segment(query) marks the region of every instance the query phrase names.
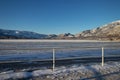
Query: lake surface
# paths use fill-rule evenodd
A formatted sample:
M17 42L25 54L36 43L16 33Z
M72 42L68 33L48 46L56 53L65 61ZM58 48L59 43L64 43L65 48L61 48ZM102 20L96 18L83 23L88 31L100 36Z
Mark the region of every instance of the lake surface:
M53 53L52 55L53 51L53 47L55 50L55 55L56 59L66 58L85 57L101 57L102 49L100 48L104 47L104 52L105 56L120 56L120 42L62 42L64 41L60 42L29 42L25 41L27 42L22 42L18 41L20 42L12 41L13 42L6 41L8 42L0 42L0 61L11 60L33 60L40 59L38 60L47 59L52 59Z

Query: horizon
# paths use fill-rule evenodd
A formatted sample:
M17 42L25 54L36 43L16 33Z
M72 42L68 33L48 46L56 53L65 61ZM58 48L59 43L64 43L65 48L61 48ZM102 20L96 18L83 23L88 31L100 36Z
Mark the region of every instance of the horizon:
M23 31L34 32L34 31L22 30L12 29L8 29L0 28L0 29L7 30L12 30L19 31ZM74 33L67 32L63 33L56 34L54 33L50 33L53 34L54 34L56 35L68 33L73 34L77 34L82 32L85 31L84 29L83 31ZM109 23L104 24L100 26L99 27L101 27L107 24L111 23L113 22L109 22ZM117 21L112 21L115 22L120 22L120 20L115 20ZM43 33L36 32L35 33L41 34ZM94 29L98 28L98 27L94 27L96 28L92 28ZM48 34L44 33L47 35L51 35L49 34ZM86 31L87 30L88 30L87 28ZM91 29L91 30L92 30L93 29ZM90 29L89 29L89 30L90 30Z
M42 34L58 34L67 33L76 34L85 30L92 29L96 28L111 22L118 20L120 20L120 11L119 9L120 5L120 1L118 0L95 0L89 0L91 1L83 0L10 0L12 1L6 0L0 0L0 13L1 11L0 18L0 28L3 29L13 30L26 31L30 31Z

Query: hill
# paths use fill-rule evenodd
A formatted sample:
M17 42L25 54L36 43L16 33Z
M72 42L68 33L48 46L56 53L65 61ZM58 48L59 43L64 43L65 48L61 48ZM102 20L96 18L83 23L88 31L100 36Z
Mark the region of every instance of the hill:
M0 29L0 39L44 39L48 37L48 35L36 33L34 32L26 31L12 30L8 30Z
M81 39L93 39L97 40L95 39L102 40L119 40L120 38L120 20L117 21L113 22L112 22L108 24L104 25L100 27L94 28L96 29L82 31L82 32L75 35L77 37Z

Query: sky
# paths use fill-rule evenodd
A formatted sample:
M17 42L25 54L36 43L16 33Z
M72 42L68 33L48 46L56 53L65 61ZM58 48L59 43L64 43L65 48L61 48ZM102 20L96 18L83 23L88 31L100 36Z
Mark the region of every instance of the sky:
M85 30L92 29L96 28L105 24L118 20L120 20L120 0L0 0L0 29L4 29L17 30L31 31L43 34L53 34L70 33L75 34Z

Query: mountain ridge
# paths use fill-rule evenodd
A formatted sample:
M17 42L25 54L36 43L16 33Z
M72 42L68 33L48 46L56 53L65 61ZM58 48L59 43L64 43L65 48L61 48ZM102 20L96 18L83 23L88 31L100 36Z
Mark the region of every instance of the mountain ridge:
M37 32L26 31L14 30L10 30L0 29L0 39L5 39L3 38L7 39L5 38L14 39L38 39L39 38L40 39L45 38L48 36L44 34L35 33Z
M102 40L102 39L111 40L115 40L120 39L120 20L116 21L115 21L105 25L95 28L96 29L82 31L82 32L77 34L78 38L79 37L90 38L88 39L92 38Z
M96 28L95 29L87 30L81 32L76 34L66 33L57 35L55 34L48 34L50 35L44 34L40 34L35 32L29 31L12 30L10 30L0 29L0 39L79 39L94 40L120 40L120 20L118 20L113 22L112 22Z

